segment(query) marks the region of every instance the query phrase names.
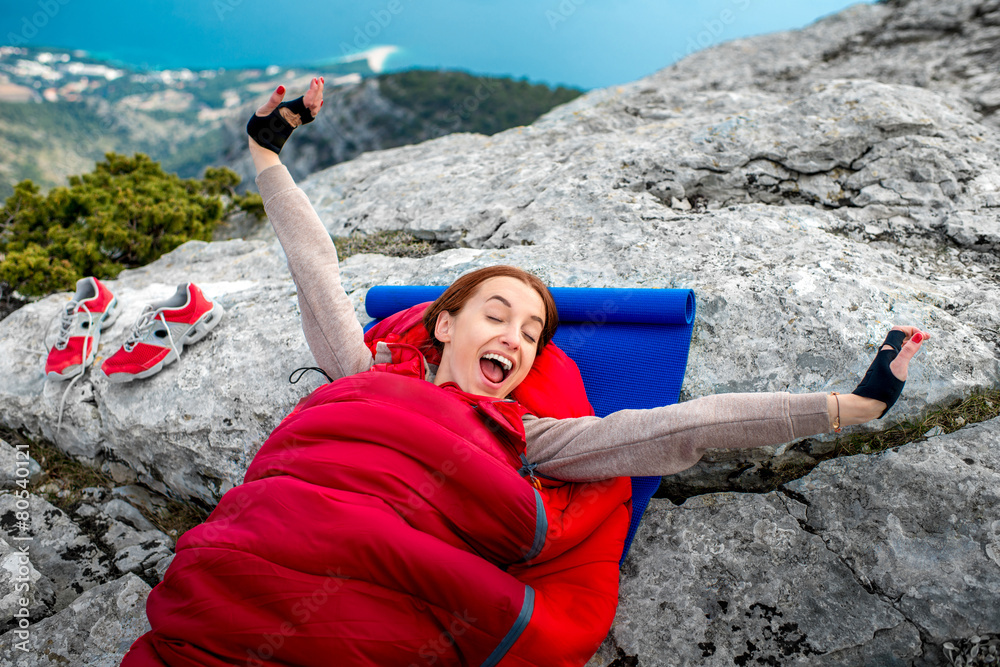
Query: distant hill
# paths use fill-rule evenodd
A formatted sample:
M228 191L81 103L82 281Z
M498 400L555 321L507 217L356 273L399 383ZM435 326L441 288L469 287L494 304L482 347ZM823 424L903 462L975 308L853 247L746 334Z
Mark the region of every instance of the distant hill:
M247 180L253 173L246 149L245 122L249 115L279 83L293 92L305 89L317 69L270 67L265 69L136 71L91 58L83 52L0 47L0 199L10 196L14 184L28 177L45 189L64 184L67 176L89 171L105 152L146 153L168 170L185 177L201 176L206 166L230 166ZM327 84L323 114L281 153L296 178L370 151L414 143L453 132L493 133L529 123L553 107L576 98L582 91L531 84L523 80L480 77L452 71L412 71L374 76L364 59L323 66Z

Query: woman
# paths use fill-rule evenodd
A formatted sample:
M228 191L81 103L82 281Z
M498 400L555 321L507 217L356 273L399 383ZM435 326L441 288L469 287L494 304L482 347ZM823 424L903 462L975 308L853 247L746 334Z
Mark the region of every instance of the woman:
M283 105L280 86L247 124L258 186L296 283L306 338L319 366L335 381L313 392L274 432L248 469L244 484L228 492L207 522L179 539L176 558L146 604L153 630L135 643L123 665L397 664L582 665L593 655L611 625L617 601L618 561L628 521L629 475L668 475L692 466L708 447L750 447L780 443L880 417L898 397L911 359L927 336L913 327L895 327L856 393L844 395L775 393L717 395L652 410L624 411L600 418L557 419L511 400L536 364L551 364L557 350L547 347L558 321L549 290L535 277L513 267L491 267L463 276L421 315L425 330L405 318L366 340L339 280L338 259L331 238L277 156L294 127L312 120L322 107L323 78L316 78L303 98Z

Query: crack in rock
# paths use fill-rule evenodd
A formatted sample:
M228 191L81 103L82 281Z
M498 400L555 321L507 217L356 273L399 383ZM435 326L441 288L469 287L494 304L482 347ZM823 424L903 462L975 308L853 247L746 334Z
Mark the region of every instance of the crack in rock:
M929 632L899 607L899 599L892 598L877 585L855 569L851 562L833 549L829 541L819 530L808 524L807 515L810 504L804 496L782 486L777 489L779 497L784 496L795 502L805 505L805 514L801 519L789 506L787 501L782 497L782 501L789 513L797 522L802 530L819 538L823 543L825 548L836 557L850 572L859 586L868 593L874 595L897 611L920 635L921 643L921 651L924 652L929 639ZM875 629L872 638L874 640L879 631L887 631L895 629Z

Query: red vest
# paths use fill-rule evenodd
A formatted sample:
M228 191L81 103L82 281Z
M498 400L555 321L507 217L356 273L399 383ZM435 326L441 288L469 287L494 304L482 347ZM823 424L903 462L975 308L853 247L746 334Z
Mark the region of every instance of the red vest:
M414 333L409 342L388 342L392 362L316 389L271 435L248 469L244 484L229 491L206 522L182 535L164 581L151 592L146 608L153 631L138 639L122 665L294 664L299 665L584 665L595 652L611 625L617 604L618 564L629 519L630 482L626 477L588 484L541 481L539 490L518 473L525 444L520 403L466 394L453 385L439 387L424 381L420 344ZM375 348L377 331L368 338Z

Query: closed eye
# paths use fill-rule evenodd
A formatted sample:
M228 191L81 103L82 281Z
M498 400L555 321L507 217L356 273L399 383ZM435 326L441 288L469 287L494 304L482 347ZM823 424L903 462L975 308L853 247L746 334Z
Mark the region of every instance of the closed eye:
M500 323L504 321L501 318L489 315L486 315L487 319L491 321ZM537 339L531 335L526 332L521 333L532 343L537 343Z

